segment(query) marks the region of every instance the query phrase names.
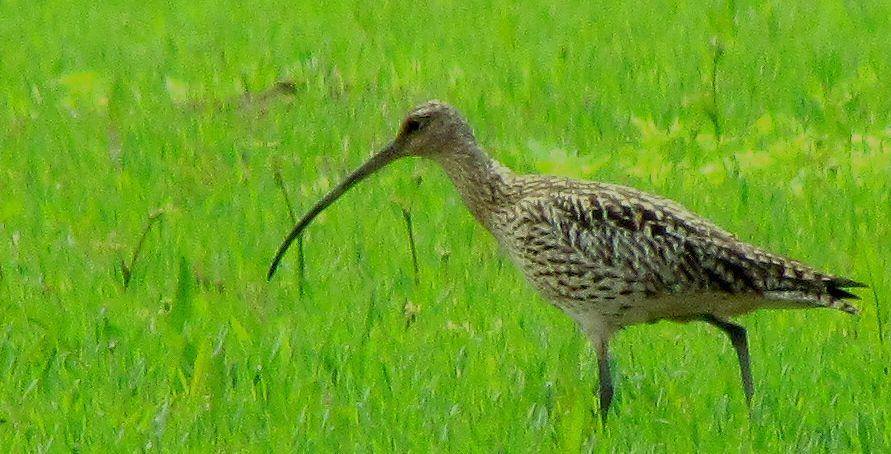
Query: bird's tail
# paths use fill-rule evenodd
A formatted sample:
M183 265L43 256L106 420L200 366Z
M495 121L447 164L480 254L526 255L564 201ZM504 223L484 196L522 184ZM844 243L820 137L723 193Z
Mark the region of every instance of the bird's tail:
M764 292L766 297L773 299L837 309L852 314L857 314L860 310L848 300L859 300L859 296L849 292L845 288L867 288L867 285L850 279L831 276L821 276L814 279L801 279L787 278L776 288Z

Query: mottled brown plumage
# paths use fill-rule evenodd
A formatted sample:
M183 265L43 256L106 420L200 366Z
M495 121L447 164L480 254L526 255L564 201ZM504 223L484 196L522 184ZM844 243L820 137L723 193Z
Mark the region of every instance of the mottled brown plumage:
M538 292L577 321L599 353L601 412L605 416L613 395L607 347L611 335L626 326L666 319L679 321L702 320L727 332L738 355L747 402L753 391L745 329L726 319L761 308L831 307L855 314L856 308L844 300L858 298L844 289L864 284L834 276L746 243L675 202L620 185L540 175L517 175L481 151L467 122L454 108L433 100L414 109L406 119L396 139L322 199L296 226L280 249L269 271L270 279L290 243L316 215L357 182L396 159L407 156L424 156L441 164L473 216L490 231Z

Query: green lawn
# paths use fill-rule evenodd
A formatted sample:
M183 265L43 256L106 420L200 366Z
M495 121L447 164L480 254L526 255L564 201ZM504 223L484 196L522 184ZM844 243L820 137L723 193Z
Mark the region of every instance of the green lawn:
M891 445L891 333L888 304L891 288L891 2L830 1L712 2L680 6L668 1L540 2L482 1L325 3L229 2L34 2L4 0L0 10L0 447L13 451L268 450L285 447L303 451L684 451L878 451ZM747 417L733 351L723 334L705 325L664 323L630 328L614 338L618 400L605 427L596 415L596 358L570 319L541 300L465 209L445 176L431 162L404 160L361 185L316 221L305 237L305 286L301 292L295 249L270 284L265 269L292 222L275 174L280 174L298 215L394 134L407 109L432 97L447 100L467 115L485 149L515 169L624 183L673 198L752 242L871 285L862 291L859 317L828 310L760 312L739 319L749 330L756 390L752 419ZM411 213L420 269L415 281L402 209ZM124 271L152 214L157 214L124 289ZM294 81L289 94L267 92L279 80Z

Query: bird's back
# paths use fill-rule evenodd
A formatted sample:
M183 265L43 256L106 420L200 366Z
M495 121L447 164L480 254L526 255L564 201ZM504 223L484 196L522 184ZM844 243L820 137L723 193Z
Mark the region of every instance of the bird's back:
M558 305L569 311L601 309L620 318L622 313L640 312L625 324L664 318L683 318L703 313L730 316L762 307L831 307L854 313L857 309L845 300L857 297L843 288L863 286L854 281L824 273L806 265L741 241L731 234L673 201L624 186L538 175L516 176L514 198L497 214L492 230L535 287Z

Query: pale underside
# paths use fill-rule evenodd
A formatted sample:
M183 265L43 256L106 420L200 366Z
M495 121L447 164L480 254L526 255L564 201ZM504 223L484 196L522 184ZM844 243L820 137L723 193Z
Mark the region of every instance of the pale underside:
M672 201L621 186L548 177L523 176L523 185L528 192L511 204L494 211L487 225L529 281L542 295L577 321L589 335L608 336L625 326L662 320L685 321L708 315L724 319L762 308L833 307L851 312L855 309L842 300L847 293L835 287L848 281L815 270L799 262L770 253L744 242ZM535 190L539 183L545 190Z

